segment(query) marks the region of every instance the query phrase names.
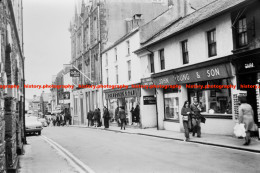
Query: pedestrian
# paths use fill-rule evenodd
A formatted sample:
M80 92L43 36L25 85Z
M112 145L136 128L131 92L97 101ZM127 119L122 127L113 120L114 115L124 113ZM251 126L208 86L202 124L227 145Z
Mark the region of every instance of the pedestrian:
M98 119L98 127L101 127L102 126L101 113L100 109L98 108L97 107Z
M120 124L119 113L119 107L117 105L117 108L115 110L115 121L117 122L118 126L119 128L120 126L121 122Z
M92 111L90 111L87 113L88 127L91 126L92 126L92 122L91 122L93 117L92 116Z
M254 112L250 104L247 103L247 98L244 96L240 96L239 99L241 104L238 109L239 111L239 123L241 123L245 124L245 132L246 130L245 143L242 145L249 145L251 141L250 136L250 131L254 131L254 120L253 115L254 117Z
M185 141L189 141L189 124L191 112L191 109L188 101L185 101L181 111L181 115L183 115L183 124L185 133L185 137L186 137Z
M126 121L126 116L125 111L123 106L122 105L119 109L119 115L121 126L121 130L124 128L125 131Z
M194 137L196 132L197 133L197 137L199 137L200 139L201 135L201 124L200 126L201 120L201 114L200 114L202 110L202 106L198 103L198 101L197 97L193 97L193 105L192 103L190 107L192 111L192 119L193 131L193 135Z
M105 106L103 110L104 111L103 116L104 120L104 124L105 128L109 128L109 125L110 115L108 110Z
M94 113L93 114L94 127L98 127L98 123L99 119L98 121L99 116L98 113L98 109L95 109Z
M134 112L136 120L135 121L139 126L140 124L140 109L139 105L136 105L136 107L134 111L135 113Z
M133 125L136 121L136 117L134 109L134 107L132 107L130 113L131 111L132 119L132 124L130 125Z

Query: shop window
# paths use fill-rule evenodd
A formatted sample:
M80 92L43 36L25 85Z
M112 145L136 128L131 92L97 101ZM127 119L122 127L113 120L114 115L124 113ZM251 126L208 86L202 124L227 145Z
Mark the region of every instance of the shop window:
M159 50L159 54L160 60L161 70L164 70L165 68L165 60L164 53L164 49L160 49L162 50Z
M211 115L232 115L232 107L231 92L231 88L227 89L223 88L222 89L218 88L211 88L209 89L197 90L193 90L189 89L188 91L189 95L189 100L192 105L193 101L193 97L197 97L200 104L202 108L202 114ZM220 80L214 80L206 82L196 83L194 84L197 85L222 86L229 85L229 83L230 83L228 79L222 79Z
M207 32L208 44L208 56L210 57L215 56L217 55L216 42L216 30L214 29L212 30Z
M248 43L247 27L247 22L246 17L241 18L239 21L238 19L237 26L237 41L238 47L242 47L247 45Z
M183 64L188 64L189 62L188 47L187 48L188 40L185 40L181 42L182 50Z
M149 53L150 67L150 72L153 73L155 72L154 67L154 55L152 52L150 55Z
M172 120L179 120L179 101L178 92L174 93L164 93L164 101L165 109L164 107L165 113L165 119Z

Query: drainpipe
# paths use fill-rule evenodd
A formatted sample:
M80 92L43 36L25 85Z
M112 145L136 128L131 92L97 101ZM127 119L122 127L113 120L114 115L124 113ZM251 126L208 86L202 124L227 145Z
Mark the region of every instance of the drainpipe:
M157 100L157 88L155 88L155 92L156 102L156 114L157 126L157 130L159 130L159 118L158 113Z

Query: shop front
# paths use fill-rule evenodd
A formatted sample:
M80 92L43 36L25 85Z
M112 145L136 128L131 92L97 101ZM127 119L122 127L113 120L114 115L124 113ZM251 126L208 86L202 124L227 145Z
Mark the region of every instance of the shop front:
M260 97L259 93L260 77L260 61L259 56L260 58L260 53L248 53L246 54L238 56L238 58L234 60L234 63L236 67L237 83L239 89L246 92L247 98L248 103L251 105L254 111L254 120L257 125L258 123L258 128L260 125ZM259 136L259 132L257 135Z
M236 85L235 78L232 71L232 65L229 63L222 63L218 64L209 62L205 62L199 66L191 66L187 71L187 68L181 68L172 70L172 75L161 76L154 79L154 83L158 85L160 84L165 85L177 85L179 88L161 89L161 91L157 101L163 101L163 105L160 106L158 113L161 120L163 120L163 129L178 131L183 131L181 110L185 101L187 100L193 105L193 98L196 97L202 108L201 114L205 116L207 120L206 124L202 124L202 132L212 134L225 134L232 135L235 122L231 120L235 117L233 113L234 107L233 105L232 94L236 89Z
M127 119L127 125L131 125L139 127L141 125L140 120L141 119L140 114L140 100L141 92L140 88L130 88L128 89L114 89L104 90L106 103L108 109L111 117L111 123L113 123L117 124L119 107L124 107L125 112Z

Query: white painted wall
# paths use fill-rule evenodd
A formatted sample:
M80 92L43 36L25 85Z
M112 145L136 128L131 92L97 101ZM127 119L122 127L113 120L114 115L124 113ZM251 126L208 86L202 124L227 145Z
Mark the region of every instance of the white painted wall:
M109 74L109 85L117 85L116 80L116 70L115 66L118 66L118 70L119 78L118 84L122 84L129 85L137 83L140 83L141 79L141 75L140 71L143 66L140 61L140 59L137 55L132 52L136 50L140 47L140 44L139 31L138 31L127 39L123 41L111 49L107 51L102 54L102 68L103 84L106 85L107 83L107 78L106 71L108 68ZM128 81L128 70L127 61L128 61L131 60L131 81ZM130 41L130 55L127 55L127 46L126 41ZM117 61L115 61L115 52L114 48L117 48ZM106 52L108 56L108 66L106 66Z

